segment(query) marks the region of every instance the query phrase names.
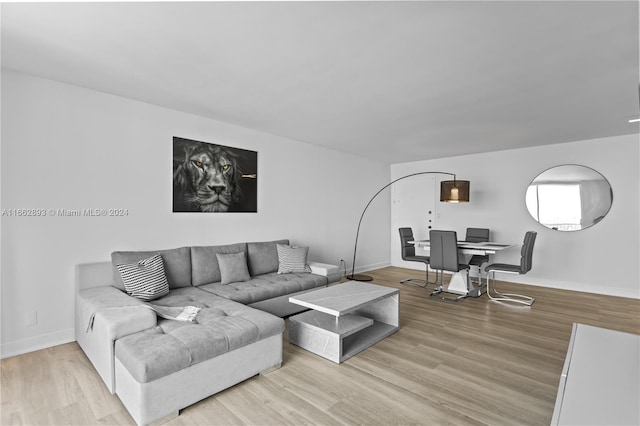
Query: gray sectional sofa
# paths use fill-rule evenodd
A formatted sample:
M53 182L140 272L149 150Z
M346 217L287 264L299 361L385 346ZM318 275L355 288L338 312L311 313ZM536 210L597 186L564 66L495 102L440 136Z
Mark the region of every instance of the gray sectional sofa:
M282 336L285 326L281 318L306 309L288 302L289 296L325 286L340 279L337 267L310 262L311 273L278 273L278 259L277 244L289 244L287 240L202 247L185 247L167 250L112 253L112 261L76 265L76 282L75 333L77 341L111 392L117 394L137 424L147 424L178 413L181 409L255 375L280 366L282 361ZM200 309L194 322L160 318L147 302L127 294L116 265L134 263L156 254L161 254L169 290L167 295L152 301L153 305L178 309L187 306L196 306ZM249 275L245 281L231 282L219 263L216 254L245 253Z

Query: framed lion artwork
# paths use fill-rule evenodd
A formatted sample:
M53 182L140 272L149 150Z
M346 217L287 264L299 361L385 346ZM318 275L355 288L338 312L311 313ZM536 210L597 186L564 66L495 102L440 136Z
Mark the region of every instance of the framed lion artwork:
M174 137L173 142L173 212L257 212L257 152L215 144Z

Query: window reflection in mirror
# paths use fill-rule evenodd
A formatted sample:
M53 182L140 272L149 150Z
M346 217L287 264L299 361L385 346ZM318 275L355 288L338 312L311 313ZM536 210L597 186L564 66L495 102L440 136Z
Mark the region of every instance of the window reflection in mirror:
M607 180L598 172L588 167L577 165L562 165L547 170L536 177L529 186L526 193L526 203L528 211L535 220L546 227L561 231L574 231L587 228L599 222L608 212L612 203L612 190Z

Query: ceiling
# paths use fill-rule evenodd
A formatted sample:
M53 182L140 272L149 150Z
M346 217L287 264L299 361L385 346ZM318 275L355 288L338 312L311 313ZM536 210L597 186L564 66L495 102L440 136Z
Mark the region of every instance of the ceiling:
M388 163L396 163L637 133L640 126L627 121L639 115L639 14L637 1L544 1L282 2L212 2L2 3L2 66L8 68L230 123Z

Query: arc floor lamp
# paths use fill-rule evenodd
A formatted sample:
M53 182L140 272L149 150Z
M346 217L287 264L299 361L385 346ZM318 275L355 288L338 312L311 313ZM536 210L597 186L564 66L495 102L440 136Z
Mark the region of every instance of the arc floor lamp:
M375 193L366 205L362 213L358 224L355 241L351 274L346 276L347 279L357 281L370 281L373 279L371 276L363 274L354 274L358 239L361 224L366 211L374 199L384 190L393 184L404 179L419 175L432 174L440 174L453 176L453 180L442 181L440 189L440 202L459 203L469 201L469 196L470 182L465 180L457 180L455 174L447 172L437 172L427 171L414 173L398 178L387 184Z

